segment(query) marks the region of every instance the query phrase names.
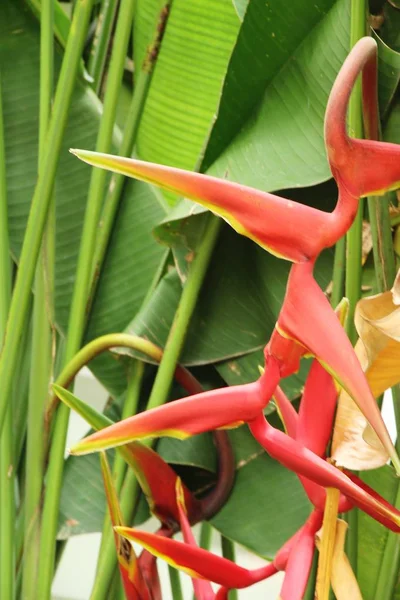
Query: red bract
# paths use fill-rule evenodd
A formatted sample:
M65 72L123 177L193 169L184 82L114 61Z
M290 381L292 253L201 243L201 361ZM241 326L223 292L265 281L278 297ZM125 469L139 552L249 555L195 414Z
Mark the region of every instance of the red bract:
M258 418L249 424L250 429L257 440L270 455L286 467L324 487L333 487L339 490L357 506L375 519L393 531L400 532L400 512L378 495L372 495L353 482L348 476L332 465L328 463L296 441L270 425L261 413Z
M151 593L146 584L143 578L141 570L138 565L138 561L131 545L127 544L125 539L115 532L115 542L120 572L123 583L126 596L128 600L153 600ZM117 496L113 484L112 476L105 454L100 454L103 479L111 522L114 528L122 525L122 517Z
M134 416L95 433L80 442L70 450L72 454L84 454L112 447L118 446L137 439L165 436L183 438L213 429L235 427L243 423L253 420L268 403L280 379L278 365L274 359L269 359L264 375L256 382L249 384L213 390L183 399Z
M325 121L325 140L328 157L332 172L339 186L339 190L343 190L355 198L371 195L379 195L388 190L400 187L400 145L368 140L353 139L347 134L346 121L347 108L351 92L358 75L363 71L363 94L365 129L367 137L377 138L378 125L377 106L377 43L371 38L365 37L355 45L340 71L332 89L327 106Z

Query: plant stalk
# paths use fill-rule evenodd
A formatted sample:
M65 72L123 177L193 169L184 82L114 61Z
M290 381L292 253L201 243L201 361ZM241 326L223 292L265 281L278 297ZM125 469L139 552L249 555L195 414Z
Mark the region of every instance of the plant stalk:
M40 538L40 508L44 467L44 445L43 432L44 410L49 390L52 368L52 325L54 318L53 295L54 285L55 228L55 208L53 199L50 203L41 251L36 271L33 314L32 349L30 373L26 451L24 551L22 582L22 600L34 600L36 593L36 581L38 566L38 550ZM50 119L51 104L53 89L53 42L54 4L53 0L43 0L41 6L40 73L39 154L38 166L39 170L45 153L46 136Z
M140 397L140 393L144 370L144 363L135 359L130 366L127 391L121 418L122 420L134 415L137 413ZM119 496L123 484L126 473L126 463L121 454L116 453L113 468L113 478L116 492ZM101 543L99 552L101 555L103 545L107 534L111 529L111 521L108 512L106 512L103 525ZM120 583L120 579L118 576L118 586Z
M235 554L234 543L223 535L221 535L221 545L222 553L223 557L235 563ZM236 589L233 589L228 592L228 596L229 600L238 600L238 593Z
M332 287L331 304L333 308L337 307L344 295L345 269L346 258L345 254L346 250L346 237L344 236L335 244L334 264L333 268Z
M98 19L98 22L88 61L88 72L93 79L91 86L97 95L99 96L103 79L107 54L109 47L118 7L118 0L103 0Z
M171 593L174 600L183 600L183 595L179 571L170 565L168 565L168 570L170 582Z
M374 596L374 600L393 600L394 596L394 592L398 583L399 570L400 566L400 546L398 534L391 531L388 531L386 542L377 580L375 592ZM398 484L394 506L398 509L400 509L400 487Z
M354 321L355 307L361 295L362 257L362 227L363 205L360 201L356 218L346 237L347 244L346 253L346 274L345 287L346 295L349 301L349 311L347 321L347 333L354 346L357 336ZM363 134L362 99L361 79L356 82L350 98L348 119L349 136L357 138L361 138ZM367 5L366 0L351 0L350 48L352 48L366 32L367 16ZM356 510L352 510L348 514L349 531L346 540L346 550L353 572L357 576L358 515Z
M16 514L15 497L15 459L13 450L13 429L12 406L10 402L6 409L4 428L0 435L0 567L1 597L5 600L14 600L15 594L14 578L16 557L15 552L15 518ZM11 263L9 243L6 174L5 148L1 84L0 79L0 283L0 343L3 344L11 296Z
M95 246L97 227L103 199L103 194L106 172L101 170L93 170L90 185L83 229L75 284L70 313L65 354L65 362L69 361L79 349L83 335L87 313L87 304L92 266L92 260ZM62 404L57 412L47 474L47 484L43 510L43 524L41 542L41 558L39 566L39 596L44 599L49 597L54 566L54 544L56 537L59 501L62 481L65 443L69 417L69 408ZM114 45L109 69L107 89L104 102L104 110L96 146L97 151L106 152L110 150L118 96L133 16L134 0L122 0L119 12Z

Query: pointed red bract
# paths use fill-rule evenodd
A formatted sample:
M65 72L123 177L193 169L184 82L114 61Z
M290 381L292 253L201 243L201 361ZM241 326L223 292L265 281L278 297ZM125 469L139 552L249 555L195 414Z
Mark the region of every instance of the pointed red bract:
M305 386L300 405L297 429L295 439L319 456L324 456L329 441L331 436L338 392L331 374L316 360L314 360L311 366L310 371L305 383Z
M198 547L193 547L178 541L160 537L154 534L125 527L116 527L117 533L137 543L175 567L187 572L192 577L197 577L212 581L228 588L241 588L249 586L263 580L278 571L272 563L254 570L247 570L224 558L220 557Z
M303 262L318 255L326 245L325 237L329 223L329 214L314 208L246 186L220 179L167 166L121 157L74 149L70 151L87 163L148 182L191 199L204 206L223 218L239 233L248 237L273 254L295 262Z
M139 439L165 436L183 438L214 429L235 427L254 418L266 406L272 395L280 378L279 369L275 360L271 358L263 376L256 382L249 384L213 390L182 399L149 411L144 412L122 421L91 435L80 442L69 451L73 454L84 454L121 445Z
M388 190L395 189L400 186L400 145L375 141L353 139L348 135L346 125L346 114L351 93L358 75L363 72L365 126L367 137L377 138L376 79L377 44L371 37L365 37L357 42L346 59L338 75L330 94L325 117L325 141L331 169L340 189L346 190L354 198L370 195L379 195Z
M120 572L127 600L152 600L150 593L140 571L135 553L132 547L128 544L124 538L118 535L114 529L114 535ZM114 487L113 479L105 453L100 453L101 466L109 513L111 522L114 527L122 525L122 516L116 491Z
M174 470L152 449L138 442L132 442L127 446L132 458L130 465L135 467L134 470L140 485L146 497L151 512L164 523L172 526L176 523L179 523L179 512L176 505L175 492L177 480L179 479ZM181 486L190 521L195 522L200 518L201 512L201 504L182 482Z
M249 424L251 432L255 438L265 449L270 455L286 467L324 487L333 487L338 489L358 507L393 531L400 532L400 512L375 493L374 496L363 489L342 472L282 432L271 426L261 414L256 420Z
M312 563L315 546L315 535L322 525L323 513L320 511L314 511L300 531L293 544L293 546L289 554L285 570L285 576L280 596L281 600L302 600L306 589Z

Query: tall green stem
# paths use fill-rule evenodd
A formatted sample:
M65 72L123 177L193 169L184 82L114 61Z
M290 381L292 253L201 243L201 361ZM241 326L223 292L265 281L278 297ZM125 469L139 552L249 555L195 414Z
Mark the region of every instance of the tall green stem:
M349 312L347 322L347 329L350 340L355 343L357 335L354 323L354 314L356 305L361 295L362 253L362 225L363 205L360 201L358 212L355 220L347 235L346 266L346 278L345 285L346 295L349 300ZM348 125L350 137L361 138L363 134L362 103L361 81L359 80L355 84L349 103ZM354 46L360 38L364 36L366 32L367 10L366 0L351 0L350 48ZM347 538L346 549L352 568L356 575L357 567L358 518L357 511L353 510L348 513L349 531Z
M25 532L22 589L22 599L33 600L36 596L36 582L38 562L38 549L40 537L40 507L44 466L43 461L44 440L43 435L44 408L47 399L52 367L52 332L53 310L55 215L54 201L51 201L42 245L41 254L36 271L33 316L32 349L28 409L25 492ZM54 0L43 0L41 7L40 92L39 137L39 168L45 152L45 144L50 116L53 85L53 40Z
M19 265L18 273L12 297L9 315L3 348L0 358L0 375L1 387L0 410L0 432L3 425L7 404L10 396L13 376L15 372L19 344L26 320L33 280L49 204L53 188L55 175L70 104L79 66L93 0L81 0L78 5L74 17L63 61L56 93L48 135L45 155L41 166L28 220Z
M174 372L184 343L189 323L195 307L200 289L203 282L220 229L221 221L214 216L210 215L203 237L191 266L188 276L168 338L160 365L147 406L147 410L165 403L168 397ZM99 559L96 579L90 600L104 600L116 565L116 559L113 547L113 536L109 534L103 548L103 552ZM132 505L122 491L121 500L121 507L125 506L129 517L132 513Z
M164 33L167 20L165 9L169 7L172 0L166 0L162 11L158 18L155 30L140 71L135 82L135 87L124 129L122 142L119 151L119 156L131 156L135 145L141 118L153 72L157 59L160 46ZM103 211L99 225L98 238L96 245L88 304L89 310L92 303L106 252L115 217L118 207L125 180L124 175L114 174L112 178L104 204Z
M332 283L332 287L331 304L334 309L343 298L344 294L345 266L346 236L343 236L336 244L335 248L333 272Z
M5 423L0 438L0 567L1 597L5 600L13 600L15 593L14 581L15 565L15 492L14 488L15 482L14 470L15 466L13 447L13 436L12 407L10 403L6 409ZM2 344L5 334L11 295L11 264L9 244L7 199L3 118L1 84L0 80L0 283L0 344Z
M106 173L101 170L93 170L90 185L84 223L69 321L65 355L65 361L69 361L79 349L83 335L87 314L86 310L97 228L102 204ZM61 489L64 459L64 451L70 410L63 404L57 412L47 474L47 481L43 512L41 543L41 557L39 565L39 596L44 599L49 597L54 566L54 548L57 526L59 501ZM133 16L134 0L122 0L119 13L114 45L109 69L107 90L105 96L104 109L95 150L105 152L110 151L118 96Z
M221 535L221 543L222 553L223 557L235 563L235 550L233 542L224 536ZM238 600L238 593L236 589L234 589L229 591L228 596L229 600Z
M98 23L92 45L88 62L88 73L92 76L93 80L92 86L97 95L99 95L103 78L107 54L109 48L113 26L118 6L118 0L103 0L98 19Z
M180 577L179 571L173 567L168 564L168 570L170 582L171 593L174 600L183 600L183 595Z
M118 207L125 179L124 175L114 174L111 181L105 201L98 233L98 239L96 244L89 302L90 307L94 296L107 248L115 217ZM124 130L122 142L119 152L119 156L127 156L131 155L135 144L141 116L143 111L151 78L151 72L141 71L136 85Z
M188 327L209 263L215 243L217 239L221 224L221 220L209 214L207 225L203 237L192 264L180 301L166 344L162 360L154 382L147 406L148 410L164 404L168 397L173 376L186 336Z
M394 597L394 592L398 583L398 579L400 564L400 548L399 535L391 531L389 531L387 535L384 551L380 567L374 596L374 600L392 600ZM398 509L400 509L400 485L398 485L394 506Z
M135 359L130 366L128 380L128 385L121 418L125 419L136 414L138 409L141 387L144 371L144 363ZM114 460L113 471L113 476L116 493L119 495L121 490L126 472L126 463L121 454L117 453ZM107 511L104 521L102 532L102 541L99 553L101 554L103 545L106 539L107 534L111 529L111 522Z

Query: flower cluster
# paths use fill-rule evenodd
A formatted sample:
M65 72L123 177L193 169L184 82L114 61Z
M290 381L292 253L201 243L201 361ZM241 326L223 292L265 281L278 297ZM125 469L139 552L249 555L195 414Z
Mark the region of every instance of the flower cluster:
M155 184L198 202L226 220L236 230L275 255L293 262L282 307L273 333L264 351L265 362L263 372L258 380L252 383L200 393L127 419L95 433L72 448L72 454L84 454L159 436L183 438L206 431L229 428L247 423L254 437L272 457L297 474L314 508L306 523L280 550L271 564L251 572L196 547L189 525L187 501L179 480L173 496L178 512L175 516L183 533L184 544L164 535L141 532L116 525L117 534L139 543L152 553L189 572L194 579L197 599L226 598L227 589L248 586L280 570L287 572L280 598L294 600L303 598L315 545L315 535L322 523L327 487L340 490L339 510L344 513L356 506L393 531L400 532L400 513L358 478L337 468L326 459L325 452L331 434L338 389L343 388L355 401L390 456L396 471L400 474L400 462L360 364L337 315L313 277L314 264L322 250L333 245L349 229L356 215L360 198L370 194L379 195L400 185L400 146L377 141L376 76L376 44L372 38L363 38L356 44L343 65L332 89L325 116L325 141L329 163L338 187L338 202L331 214L277 196L213 177L131 159L78 150L72 152L88 163ZM298 414L279 388L279 381L297 371L300 359L306 355L315 356ZM363 78L364 116L368 140L353 139L347 135L346 117L350 94L360 72ZM286 434L269 424L262 411L274 396L285 426ZM222 585L216 595L205 579Z

